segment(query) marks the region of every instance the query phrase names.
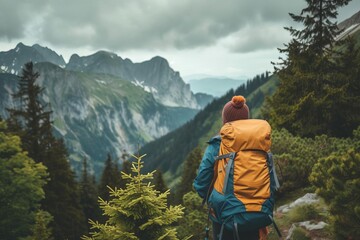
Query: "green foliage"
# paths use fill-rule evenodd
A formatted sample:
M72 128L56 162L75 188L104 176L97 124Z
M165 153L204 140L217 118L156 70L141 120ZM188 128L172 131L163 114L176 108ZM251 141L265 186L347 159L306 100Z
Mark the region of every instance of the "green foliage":
M207 211L202 205L202 199L194 192L192 191L185 194L182 199L185 210L184 217L179 221L179 225L177 229L179 233L179 238L184 238L188 236L192 236L191 240L192 239L203 239L205 236L205 229L207 225Z
M32 231L32 236L26 238L25 240L53 240L52 233L52 229L48 226L51 221L53 221L53 217L47 212L42 210L40 210L36 213L35 218L35 226L33 226Z
M311 182L317 187L317 193L328 203L331 214L334 216L334 222L333 224L335 232L339 238L344 239L355 238L360 235L360 230L359 226L360 222L360 169L360 158L359 149L351 149L348 153L344 154L335 153L325 158L320 159L318 163L314 167L313 171L310 177Z
M108 219L104 225L98 222L90 221L93 230L90 237L84 236L83 239L92 239L97 240L104 239L108 240L113 239L142 239L146 240L159 239L178 239L176 229L171 225L181 218L183 214L183 209L180 205L167 207L167 197L169 194L169 190L163 193L156 190L154 185L148 182L153 178L154 172L144 174L140 174L143 167L142 159L145 155L138 157L134 156L137 160L132 167L132 174L122 173L123 178L130 180L125 189L109 188L111 197L109 201L99 200L101 207Z
M2 120L0 123L0 235L2 239L16 239L27 236L30 232L31 225L33 224L35 216L35 212L40 206L40 201L45 195L43 189L48 175L43 164L34 162L21 147L21 142L19 137L6 132L6 125Z
M274 130L272 134L272 151L274 155L277 172L281 185L279 192L281 194L303 187L311 185L308 179L314 165L318 160L320 158L328 156L334 152L346 152L352 141L351 139L342 139L330 137L324 135L315 137L314 139L308 138L303 138L293 135L284 129L280 130Z

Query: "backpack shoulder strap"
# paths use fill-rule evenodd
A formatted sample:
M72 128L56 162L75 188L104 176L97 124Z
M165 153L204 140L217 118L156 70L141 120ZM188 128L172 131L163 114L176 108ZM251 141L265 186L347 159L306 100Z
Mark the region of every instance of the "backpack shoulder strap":
M219 160L226 158L228 158L230 159L227 165L226 170L226 176L224 182L224 186L226 186L228 180L231 167L236 155L236 152L230 152L230 153L218 156L215 158L214 171L214 176L211 183L206 196L203 200L202 205L202 206L207 202L210 195L212 191L216 180L218 175L218 164ZM225 191L226 187L223 188L223 194Z

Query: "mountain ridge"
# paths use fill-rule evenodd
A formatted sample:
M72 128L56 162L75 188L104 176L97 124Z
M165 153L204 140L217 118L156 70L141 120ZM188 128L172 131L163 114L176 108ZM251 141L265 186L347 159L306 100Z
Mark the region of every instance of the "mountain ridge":
M66 69L75 71L100 73L113 75L129 81L136 85L140 86L148 92L152 93L157 101L165 105L175 107L187 107L199 110L202 106L198 104L194 93L191 92L190 87L181 77L179 72L172 69L166 59L159 56L156 56L148 60L138 63L134 63L128 58L123 59L115 53L107 51L101 50L87 56L80 56L77 54L72 54L67 64L62 56L47 47L43 47L38 44L31 46L27 46L20 42L15 48L7 51L0 52L0 72L6 72L19 75L24 64L29 61L36 63L41 62L50 62Z

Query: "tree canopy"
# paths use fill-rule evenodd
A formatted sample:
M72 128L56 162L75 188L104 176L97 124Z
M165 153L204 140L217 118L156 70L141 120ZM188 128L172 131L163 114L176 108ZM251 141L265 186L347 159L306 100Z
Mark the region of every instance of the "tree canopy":
M105 201L100 198L100 206L104 213L109 219L103 224L93 221L90 222L92 226L91 237L84 236L83 239L103 240L118 239L138 239L142 240L163 239L178 239L175 227L171 225L183 216L183 209L180 205L167 207L167 197L170 193L169 190L162 193L156 190L154 185L150 181L153 177L154 171L143 175L141 172L143 165L142 159L145 155L137 157L133 156L137 159L132 166L132 174L127 174L122 171L122 178L130 180L125 188L109 188L110 192L110 201Z
M41 163L35 163L21 147L21 141L19 137L12 134L6 133L6 123L0 120L0 207L0 235L2 239L18 239L29 235L35 221L35 212L40 209L40 202L45 196L43 187L46 183L48 174L45 166Z

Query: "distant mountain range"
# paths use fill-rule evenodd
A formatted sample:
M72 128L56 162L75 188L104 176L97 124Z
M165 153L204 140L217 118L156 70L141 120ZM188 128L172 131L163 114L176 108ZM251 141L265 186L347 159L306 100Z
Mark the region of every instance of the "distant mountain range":
M193 80L189 80L188 82L190 85L191 91L195 93L204 93L209 94L215 97L219 97L223 95L228 91L231 89L235 89L245 82L247 81L245 80L239 80L227 78L217 78L211 77L213 78L204 78Z
M37 45L29 46L19 43L15 48L5 52L0 52L0 99L2 103L0 107L0 114L4 119L9 115L4 107L13 107L12 93L16 91L18 75L20 75L22 67L26 62L31 61L35 62L35 68L40 74L37 83L45 88L43 100L50 103L52 108L55 131L57 135L63 137L69 150L71 162L75 169L79 168L81 160L85 157L89 159L96 173L100 173L108 152L115 158L119 158L124 150L132 152L140 145L160 137L177 128L194 117L197 112L212 100L211 96L204 94L193 94L190 90L190 86L184 83L179 74L170 67L166 59L155 57L148 61L140 63L133 63L130 59L125 60L113 53L101 51L89 56L80 57L74 53L66 65L62 56L48 48Z

